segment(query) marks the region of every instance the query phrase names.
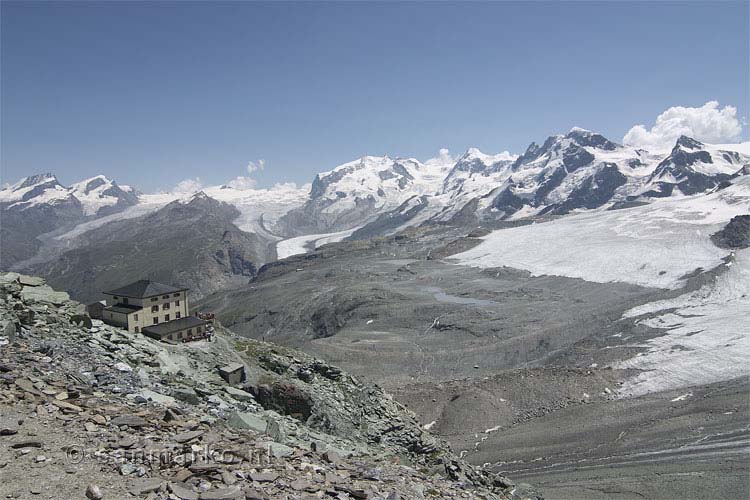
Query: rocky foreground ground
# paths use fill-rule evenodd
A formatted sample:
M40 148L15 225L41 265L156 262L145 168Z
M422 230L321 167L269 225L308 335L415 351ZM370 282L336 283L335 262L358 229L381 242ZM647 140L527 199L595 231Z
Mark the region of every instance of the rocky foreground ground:
M10 273L0 276L0 491L4 498L91 499L137 498L182 500L199 499L407 499L454 498L507 499L537 498L531 487L469 465L453 453L447 445L420 426L414 415L376 386L366 386L340 369L301 353L238 337L220 328L216 340L169 346L89 319L80 304L46 286L41 280ZM244 365L244 381L231 385L220 376L218 368L232 362Z

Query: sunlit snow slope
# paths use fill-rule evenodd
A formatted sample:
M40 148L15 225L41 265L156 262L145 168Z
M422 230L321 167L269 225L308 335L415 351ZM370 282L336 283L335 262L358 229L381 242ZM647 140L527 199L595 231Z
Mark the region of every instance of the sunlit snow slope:
M480 245L455 257L459 263L482 267L508 266L528 270L537 275L546 274L580 278L597 282L619 281L654 287L677 289L684 283L684 276L698 268L709 270L727 261L729 267L716 281L672 299L653 302L630 310L625 316L664 333L639 346L645 350L632 359L617 363L614 367L642 370L619 389L622 396L635 396L657 391L683 388L750 375L750 248L734 252L716 247L709 236L722 228L733 216L750 213L750 175L735 179L735 184L711 194L657 200L649 205L615 211L599 211L569 216L554 221L492 232Z
M730 251L716 247L710 240L710 235L717 231L735 215L750 213L750 177L745 176L726 189L706 195L660 199L648 205L613 211L596 211L571 215L553 221L497 231L489 234L480 245L454 257L459 263L479 267L507 266L527 270L536 275L557 275L578 278L596 282L627 282L645 286L676 289L684 283L684 276L698 268L708 270L720 264Z
M645 371L625 383L620 392L624 395L639 395L660 390L693 386L699 383L711 383L750 374L750 277L750 248L737 252L728 272L720 276L716 282L674 299L659 301L635 308L625 313L626 318L650 315L640 321L649 327L665 329L666 334L648 341L645 346L647 350L640 355L617 365L618 368L633 368ZM654 317L659 311L663 313Z

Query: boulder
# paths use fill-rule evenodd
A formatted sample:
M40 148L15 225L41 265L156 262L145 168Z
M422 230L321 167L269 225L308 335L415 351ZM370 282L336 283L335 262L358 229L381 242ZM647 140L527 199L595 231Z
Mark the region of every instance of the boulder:
M150 401L167 406L173 406L177 403L174 397L158 393L154 391L148 389L144 389L139 393L146 401Z
M169 483L168 487L169 487L170 492L181 500L198 500L199 494L190 489L186 486L182 484L174 483Z
M13 321L7 320L3 320L0 324L0 335L1 335L7 338L9 342L15 341L16 335L17 329L16 331L16 326Z
M250 429L260 433L265 433L268 425L266 419L260 417L255 414L244 412L235 412L229 416L227 424L232 427L240 429Z
M228 488L222 488L211 490L206 491L200 494L200 500L221 500L244 499L245 495L241 489L237 487L232 487Z
M75 314L70 317L70 320L72 323L85 328L88 329L92 328L92 319L86 314Z
M56 291L46 285L31 287L24 287L21 291L21 297L23 301L30 302L34 302L49 303L55 305L61 305L71 300L70 299L69 295L65 292Z
M294 449L288 446L272 441L265 441L258 443L258 446L269 451L270 455L277 458L281 458L289 456L294 453Z
M246 402L254 402L255 400L252 394L240 389L230 386L225 386L224 391L233 398L239 401Z
M136 428L144 427L147 423L144 419L135 415L121 415L112 419L110 422L112 425L121 426L125 426L129 427Z
M139 480L135 481L131 486L129 490L133 495L138 496L144 495L150 493L155 492L161 489L162 484L162 480L158 478L148 478L150 479Z
M33 276L19 275L17 280L21 285L35 287L44 285L47 282L42 278Z
M172 396L176 399L192 405L197 405L200 403L200 399L198 395L195 390L188 388L180 388L172 390Z

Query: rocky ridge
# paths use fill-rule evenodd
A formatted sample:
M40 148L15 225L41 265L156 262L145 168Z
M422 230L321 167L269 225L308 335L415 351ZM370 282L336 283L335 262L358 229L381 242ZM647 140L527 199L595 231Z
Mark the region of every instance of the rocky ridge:
M478 498L493 499L534 497L531 489L465 464L444 443L419 426L415 416L377 387L363 384L334 366L300 353L261 342L240 339L219 326L215 341L168 345L90 320L79 303L45 285L41 279L9 273L0 276L0 474L7 498L106 498L194 499L369 498ZM245 379L232 385L222 379L217 368L231 363L243 365Z

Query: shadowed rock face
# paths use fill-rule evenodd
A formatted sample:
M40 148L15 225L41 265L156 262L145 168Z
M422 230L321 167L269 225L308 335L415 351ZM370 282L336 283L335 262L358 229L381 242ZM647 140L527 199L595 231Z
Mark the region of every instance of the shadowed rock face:
M80 222L83 217L81 205L77 199L71 197L53 205L43 204L27 208L23 210L7 209L0 205L2 221L0 225L0 269L9 269L15 264L36 254L42 245L37 236Z
M677 187L683 194L690 195L707 191L721 185L730 179L730 175L721 173L709 175L696 170L693 166L697 164L714 164L713 158L710 153L703 149L703 144L688 137L681 136L668 157L661 161L654 171L649 180L654 183L657 189L644 193L644 197L661 197L670 196ZM739 161L740 157L735 152L736 158L732 157L731 161ZM659 180L669 178L668 182Z
M627 179L614 164L605 164L603 168L599 169L596 174L587 178L575 189L564 203L559 208L554 209L554 213L566 213L577 208L583 208L592 209L603 205L611 199L616 189L626 183Z
M732 218L728 224L721 230L711 236L712 241L718 246L722 248L739 249L750 247L750 215L739 215Z
M527 201L514 194L510 186L504 190L492 201L492 207L500 211L503 211L507 216L511 215L528 203Z
M563 163L568 172L572 172L592 162L595 157L590 153L584 149L575 145L571 145L564 153L563 158Z
M235 208L205 196L197 196L188 203L174 202L155 212L139 218L113 222L84 235L85 243L76 248L63 253L57 260L33 266L35 273L42 275L54 286L68 288L75 298L88 302L100 299L101 290L122 286L123 282L144 278L189 287L193 298L221 289L245 283L255 276L258 267L272 258L273 250L259 235L242 232L232 221L239 215Z

